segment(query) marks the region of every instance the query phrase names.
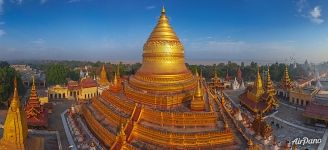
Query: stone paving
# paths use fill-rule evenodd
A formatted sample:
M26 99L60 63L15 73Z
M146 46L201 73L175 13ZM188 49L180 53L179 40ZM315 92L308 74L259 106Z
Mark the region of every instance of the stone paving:
M63 112L73 104L73 101L67 100L53 100L51 101L53 104L53 109L52 114L49 115L49 130L51 130L58 131L60 136L63 150L69 150L69 145L65 132L61 119L61 113Z

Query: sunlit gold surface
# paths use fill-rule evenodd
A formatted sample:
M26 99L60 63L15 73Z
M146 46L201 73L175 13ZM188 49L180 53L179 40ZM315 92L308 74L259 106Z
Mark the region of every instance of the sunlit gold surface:
M159 21L149 38L144 46L142 66L134 76L130 76L129 80L125 80L121 81L118 75L119 69L115 75L110 89L103 92L100 96L93 99L90 104L84 105L82 113L90 129L102 143L111 149L196 149L201 148L206 149L219 148L223 146L232 145L235 137L231 130L228 130L218 124L218 120L223 121L222 114L212 109L214 107L218 107L213 103L209 103L208 92L204 83L199 75L193 76L185 65L183 47L178 38L169 24L164 7Z
M267 81L264 89L263 84L263 82L261 78L260 71L259 67L258 69L256 78L252 87L248 87L243 94L240 95L241 100L240 103L245 106L249 109L254 113L264 113L268 111L273 109L273 108L278 106L277 99L275 95L275 90L272 83L269 69L268 68L267 75Z
M2 138L0 141L0 149L3 150L23 150L28 148L25 146L27 138L27 126L25 112L21 109L17 88L17 82L15 78L14 89L14 93L10 106L8 110L6 119L4 125L4 130Z
M173 30L169 23L167 15L164 8L157 24L153 30L147 41L144 45L143 52L143 62L141 67L134 76L130 76L130 83L132 88L149 91L156 93L164 94L181 93L182 90L188 90L192 89L197 85L196 81L189 70L187 68L185 64L184 55L184 49L182 44ZM184 96L190 95L192 93L189 93Z
M107 73L105 68L105 64L103 64L101 69L99 83L101 86L108 85L109 83L107 76Z

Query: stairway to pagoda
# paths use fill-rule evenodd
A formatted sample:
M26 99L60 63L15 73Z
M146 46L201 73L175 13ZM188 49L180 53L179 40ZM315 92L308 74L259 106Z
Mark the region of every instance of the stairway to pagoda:
M137 104L135 107L134 111L133 112L129 121L127 121L127 123L125 127L126 128L124 128L120 130L124 130L125 135L125 139L123 140L128 141L130 136L131 136L134 125L135 122L139 122L138 121L140 117L142 108L141 106ZM122 148L124 141L120 140L120 138L118 138L116 142L113 145L111 149L116 150L116 149L118 150ZM117 136L119 136L118 134Z

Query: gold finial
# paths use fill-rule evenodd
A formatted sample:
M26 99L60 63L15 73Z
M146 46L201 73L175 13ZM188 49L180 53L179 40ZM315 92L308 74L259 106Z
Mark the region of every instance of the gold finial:
M117 78L117 73L115 72L113 83L115 85L117 85L117 81L118 83Z
M120 64L118 64L117 67L117 71L116 72L118 77L120 77Z
M35 90L36 89L35 84L35 78L36 77L32 76L32 90Z
M13 109L17 109L19 106L19 98L17 88L17 79L15 76L14 81L14 88L13 99L12 99L10 107Z
M203 95L202 89L201 86L200 79L197 79L197 87L195 93L195 97L202 97Z
M199 77L198 71L196 67L195 72L196 77Z
M166 11L164 5L162 7L162 11L160 12L165 13Z

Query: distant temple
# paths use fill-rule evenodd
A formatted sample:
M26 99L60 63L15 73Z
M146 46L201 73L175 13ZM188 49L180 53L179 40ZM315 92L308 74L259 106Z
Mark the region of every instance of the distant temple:
M30 95L25 108L25 112L27 116L27 125L32 128L47 128L48 124L48 114L47 110L42 107L44 106L41 106L38 96L35 84L34 77L32 77L33 79Z
M278 90L278 95L286 99L289 99L289 93L292 88L292 82L289 76L288 70L288 66L286 65L285 67L284 74L281 80L279 89Z
M258 67L256 79L253 84L255 85L247 87L244 93L240 95L240 99L241 99L240 103L251 111L251 112L256 113L264 113L269 111L277 107L278 105L278 101L275 95L275 90L272 84L272 83L269 70L268 68L267 75L267 83L265 87L263 87L263 82L260 75L260 70Z
M98 97L94 97L90 102L82 105L82 115L87 125L90 130L106 149L215 149L219 148L234 149L236 145L235 137L232 131L228 126L221 113L210 108L218 106L208 102L209 96L208 92L199 75L193 75L189 69L185 66L184 49L182 44L170 25L164 7L163 7L159 21L144 45L143 52L143 60L141 68L133 75L126 80L120 78L119 69L115 72L114 78L108 89L103 92ZM217 122L221 121L222 125Z
M81 77L80 81L74 81L72 80L68 81L66 85L57 85L49 87L48 90L49 99L65 99L76 100L74 99L81 100L85 100L90 99L98 95L98 88L97 81L90 77L86 76L82 78Z

